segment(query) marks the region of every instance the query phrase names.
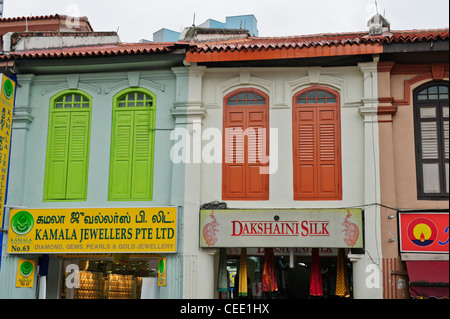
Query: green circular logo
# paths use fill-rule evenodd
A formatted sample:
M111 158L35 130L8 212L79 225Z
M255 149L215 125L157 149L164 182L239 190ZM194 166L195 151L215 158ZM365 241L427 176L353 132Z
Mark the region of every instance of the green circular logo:
M24 235L30 232L32 229L34 225L34 221L33 217L29 212L25 211L20 211L14 215L11 221L11 227L14 232L19 235Z
M30 262L26 261L22 263L19 268L19 271L22 276L26 277L30 276L33 272L33 264Z
M165 268L165 264L163 259L162 258L159 262L158 269L160 274L164 274Z
M4 94L7 99L10 99L12 96L14 91L14 87L12 81L8 79L7 78L4 82L3 87Z

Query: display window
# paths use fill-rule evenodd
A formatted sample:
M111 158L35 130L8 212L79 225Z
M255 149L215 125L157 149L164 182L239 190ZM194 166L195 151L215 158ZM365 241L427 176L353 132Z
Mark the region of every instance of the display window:
M239 253L241 248L223 249L220 254L226 253L226 274L227 282L220 283L220 274L225 268L219 264L218 290L220 299L284 299L339 298L352 298L352 265L346 257L345 250L333 249L317 249L315 257L310 248L295 248L292 254L288 248L272 249L271 257L266 254L266 249L260 248L247 248L247 253L243 255ZM246 282L239 277L243 275L247 277ZM244 272L240 269L245 266ZM241 261L244 256L245 262ZM270 258L269 263L266 261Z
M144 290L148 291L150 287L143 287L146 285L155 285L151 289L157 288L157 279L158 257L144 258L134 258L124 254L118 254L118 256L103 258L89 258L71 259L65 258L63 261L61 299L141 299Z

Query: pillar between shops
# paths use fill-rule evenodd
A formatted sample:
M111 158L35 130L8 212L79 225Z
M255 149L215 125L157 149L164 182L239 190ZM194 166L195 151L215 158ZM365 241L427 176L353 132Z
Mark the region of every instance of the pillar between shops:
M377 65L379 57L374 55L374 61L372 62L358 64L362 75L364 92L361 107L360 105L359 112L363 119L364 131L364 232L364 254L350 256L353 264L354 299L382 299L383 294L382 275L382 264L381 260L382 254L380 217L380 186L378 118L378 82Z
M183 215L179 233L182 238L179 251L182 256L182 289L181 298L188 299L214 299L214 256L211 252L199 249L200 195L201 172L202 158L201 147L202 121L206 114L202 101L202 85L203 77L206 67L198 67L194 65L188 65L188 67L176 67L172 68L177 80L176 95L177 99L171 112L175 119L175 128L185 135L186 147L185 157L183 162L184 174L183 188L184 192L183 203ZM180 181L173 181L172 186L179 185Z

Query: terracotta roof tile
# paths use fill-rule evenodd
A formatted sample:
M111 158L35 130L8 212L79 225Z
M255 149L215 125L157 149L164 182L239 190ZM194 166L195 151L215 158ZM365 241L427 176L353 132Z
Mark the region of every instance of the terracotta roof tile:
M383 52L383 46L398 43L411 43L427 41L445 40L449 38L449 28L445 29L425 30L392 31L385 35L381 36L369 36L367 32L307 35L303 36L262 38L256 37L234 41L228 41L205 43L193 45L187 54L187 62L197 62L230 61L240 60L242 61L270 59L300 58L351 55L378 54Z
M65 20L68 16L66 15L55 14L51 15L32 16L12 17L8 17L0 18L0 23L5 22L23 21L26 20L30 21L33 20L43 20L56 19ZM78 17L83 21L88 21L88 17Z
M425 30L392 31L384 36L368 36L367 32L324 34L284 37L252 37L244 39L220 41L205 43L170 42L152 43L123 43L112 45L78 47L61 49L41 50L21 52L13 52L9 55L1 56L1 60L8 60L38 58L62 58L96 56L111 56L145 54L163 53L171 52L178 47L189 48L187 55L187 62L198 62L239 60L296 58L341 55L374 54L383 52L383 45L389 45L397 43L412 43L426 41L447 40L449 36L449 28L445 29Z
M45 58L63 58L86 57L109 56L129 55L144 54L165 53L173 51L176 47L178 43L168 42L162 43L124 43L105 45L67 48L57 49L41 50L18 52L12 52L8 55L2 56L1 59L6 60L26 59Z
M245 39L214 42L198 44L191 52L236 51L234 50L245 51L250 49L255 50L275 49L286 48L304 48L322 46L355 45L368 44L386 44L402 42L416 42L442 39L443 40L448 39L449 35L449 29L437 29L435 30L421 30L399 31L393 31L389 34L385 36L368 36L367 32L329 34L323 34L283 37L256 37Z
M387 44L403 42L404 43L411 42L418 42L427 41L434 40L432 41L441 40L445 40L449 38L449 29L448 28L444 29L422 30L395 31L392 32L392 36L386 39Z

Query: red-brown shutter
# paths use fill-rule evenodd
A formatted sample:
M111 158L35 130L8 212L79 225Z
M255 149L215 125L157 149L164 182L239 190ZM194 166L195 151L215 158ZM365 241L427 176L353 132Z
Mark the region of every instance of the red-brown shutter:
M238 105L228 105L228 98L232 96L236 97L237 93L241 97L243 91L235 92L225 97L224 104L224 142L223 185L222 196L224 200L265 200L269 199L269 175L264 173L261 169L269 165L267 157L268 155L269 136L268 119L268 97L265 98L265 104L256 104L261 102L261 96L262 92L252 90L243 92L251 92L255 99L249 102Z
M339 137L340 133L338 129L339 125L338 120L339 120L337 107L324 108L326 107L318 109L318 131L319 139L318 170L319 185L318 194L318 198L335 199L340 199L339 189L341 184L340 177L340 164Z
M294 97L293 119L294 192L294 200L342 200L341 173L340 132L339 100L337 93L333 92L333 99L329 90L321 89L310 89L310 91L318 90L321 92L327 92L329 99L316 97L312 94L303 91ZM299 103L298 96L305 96L303 103ZM312 96L307 99L305 94Z
M246 190L248 198L263 199L268 199L269 175L263 172L263 168L268 166L268 137L269 139L268 129L266 123L266 108L252 107L247 110L247 136L247 151L246 162L247 160Z
M224 148L223 179L223 197L234 198L245 198L245 165L244 134L246 117L245 110L239 109L234 109L227 112L225 122L227 125L224 126Z
M316 157L315 122L315 110L310 108L300 109L301 108L295 110L295 122L294 126L296 130L294 137L295 142L294 147L295 158L294 179L294 186L296 197L303 198L312 198L316 196L317 192L317 170Z

